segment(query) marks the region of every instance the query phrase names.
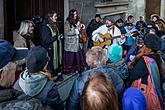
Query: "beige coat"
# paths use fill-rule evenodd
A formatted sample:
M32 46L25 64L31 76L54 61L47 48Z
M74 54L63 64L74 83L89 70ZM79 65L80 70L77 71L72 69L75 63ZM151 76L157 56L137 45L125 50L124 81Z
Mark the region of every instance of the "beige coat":
M19 34L18 33L14 34L17 36L15 36L14 47L19 48L27 48L26 39ZM25 59L21 59L23 60L16 61L17 65L17 70L22 71L23 71L22 65L25 64ZM33 47L34 45L30 39L30 47Z
M64 28L65 28L64 31L65 42L64 43L64 49L65 51L74 52L78 52L79 48L79 35L76 31L75 29L80 30L72 26L72 29L70 26L69 22L66 22Z

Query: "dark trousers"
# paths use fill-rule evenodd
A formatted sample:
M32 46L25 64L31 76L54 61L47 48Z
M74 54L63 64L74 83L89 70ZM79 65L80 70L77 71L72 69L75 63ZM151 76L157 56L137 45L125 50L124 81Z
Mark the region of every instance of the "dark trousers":
M53 75L51 76L54 76L54 71L53 58L53 50L51 49L47 49L49 58L50 58L48 64L48 68L49 72Z

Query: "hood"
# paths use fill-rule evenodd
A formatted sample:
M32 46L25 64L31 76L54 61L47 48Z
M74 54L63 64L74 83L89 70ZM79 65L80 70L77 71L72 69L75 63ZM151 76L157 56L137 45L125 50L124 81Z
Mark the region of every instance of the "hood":
M46 84L48 79L47 78L46 76L41 73L30 73L26 70L22 73L21 73L19 81L19 84L21 88L26 95L33 96L38 95L42 90Z
M130 87L132 88L127 88L129 89L125 90L122 101L123 103L122 102L123 106L123 110L146 110L146 101L145 97L141 91L136 88Z

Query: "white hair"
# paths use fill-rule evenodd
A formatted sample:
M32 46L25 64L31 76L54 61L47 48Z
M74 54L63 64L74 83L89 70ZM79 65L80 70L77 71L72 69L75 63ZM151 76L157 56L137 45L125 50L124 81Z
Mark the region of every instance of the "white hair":
M25 20L23 21L22 21L19 29L18 32L20 35L24 35L28 34L28 29L30 26L31 25L35 24L31 21L29 20Z
M10 62L1 69L0 70L2 70L8 72L8 71L12 70L13 66L12 65L13 62ZM11 72L9 72L9 73L10 73Z

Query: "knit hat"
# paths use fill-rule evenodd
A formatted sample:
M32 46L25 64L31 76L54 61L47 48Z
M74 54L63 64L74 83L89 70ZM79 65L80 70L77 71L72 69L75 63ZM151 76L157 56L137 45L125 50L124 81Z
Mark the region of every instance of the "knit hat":
M38 47L33 47L29 52L26 58L26 64L28 71L28 72L33 73L41 71L45 66L48 61L49 57L48 59L48 54L45 48L44 48L40 46L36 46Z
M130 87L132 88L127 88L129 89L125 90L122 101L123 106L123 110L146 110L146 101L145 97L141 91L136 88Z
M117 62L121 60L122 58L122 47L119 45L115 43L113 44L112 45L108 47L108 52L107 53L108 59L112 62Z
M112 22L113 23L115 23L115 21L113 17L111 16L105 16L104 19L104 21L108 20Z
M2 68L10 62L13 61L20 60L26 57L28 52L28 49L26 48L16 48L11 45L8 41L4 40L1 39L0 42L0 63L1 61L0 66L0 70Z
M146 46L146 47L150 48L154 51L160 50L161 46L161 41L159 37L157 35L153 34L148 34L145 36L144 43Z

